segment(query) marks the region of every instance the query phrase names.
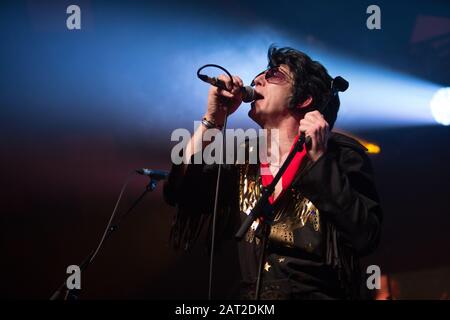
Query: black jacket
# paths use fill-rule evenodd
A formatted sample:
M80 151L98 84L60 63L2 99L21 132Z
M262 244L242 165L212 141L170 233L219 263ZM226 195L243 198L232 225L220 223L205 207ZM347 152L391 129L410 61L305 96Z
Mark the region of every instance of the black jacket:
M289 288L296 287L295 292L308 293L319 291L330 297L357 297L360 277L357 258L370 253L377 247L380 237L382 213L374 183L372 168L364 147L355 140L342 134L332 133L328 143L328 151L315 162L304 160L291 186L293 196L297 193L311 202L320 213L321 226L319 231L308 218L304 227L291 231L291 243L279 246L275 240L267 253L269 266L266 279L277 280L289 279ZM208 224L213 210L218 165L203 165L190 164L183 179L180 175L180 166L174 165L164 187L164 195L167 202L178 207L171 233L171 239L175 247L183 246L186 250L192 246L200 233L203 225ZM233 235L246 215L241 211L240 200L240 177L242 182L242 165L223 165L219 194L217 239ZM248 243L240 251L241 269L245 282L253 282L255 277L257 256L259 252L256 243L251 248ZM333 282L334 274L340 283L341 291L331 290L327 283ZM286 196L287 217L296 205L288 206L292 201L290 196ZM275 224L271 230L277 229Z

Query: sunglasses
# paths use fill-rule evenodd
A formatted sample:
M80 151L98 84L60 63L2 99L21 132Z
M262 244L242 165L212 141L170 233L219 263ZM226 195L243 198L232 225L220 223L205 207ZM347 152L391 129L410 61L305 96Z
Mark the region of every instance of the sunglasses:
M280 84L285 83L290 81L288 80L292 80L292 78L281 70L278 66L275 66L263 71L257 75L255 77L251 83L251 86L255 86L255 79L259 77L260 75L265 74L265 80L270 83L275 84Z

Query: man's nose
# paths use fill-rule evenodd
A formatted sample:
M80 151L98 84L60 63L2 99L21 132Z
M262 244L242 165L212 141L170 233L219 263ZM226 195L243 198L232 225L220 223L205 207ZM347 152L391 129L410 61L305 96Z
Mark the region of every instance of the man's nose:
M258 76L254 79L254 82L255 86L261 86L265 85L266 80L265 79L265 74L262 74Z

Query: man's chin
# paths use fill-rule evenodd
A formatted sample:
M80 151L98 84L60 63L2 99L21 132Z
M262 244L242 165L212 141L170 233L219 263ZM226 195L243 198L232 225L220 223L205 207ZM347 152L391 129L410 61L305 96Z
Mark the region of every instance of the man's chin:
M260 120L256 112L254 107L250 109L248 113L249 118L251 119L259 125L261 126Z
M248 112L248 114L249 118L250 118L255 121L256 121L256 113L255 108L253 105L252 107Z

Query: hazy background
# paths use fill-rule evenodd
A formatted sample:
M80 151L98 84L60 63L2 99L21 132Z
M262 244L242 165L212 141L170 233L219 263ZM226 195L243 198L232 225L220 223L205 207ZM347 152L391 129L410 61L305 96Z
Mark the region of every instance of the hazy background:
M385 216L381 247L365 262L379 264L383 272L399 277L402 298L438 298L450 290L450 212L449 207L450 185L450 127L438 124L431 114L429 103L437 89L450 86L450 3L446 1L376 1L381 9L381 30L368 30L366 9L373 1L167 1L163 3L138 1L2 1L0 5L0 33L2 48L0 53L1 229L1 296L5 298L30 298L47 299L64 279L67 265L80 263L86 254L95 247L108 220L123 182L134 168L145 167L164 170L170 169L171 132L180 126L193 131L193 120L199 120L204 112L208 87L196 78L196 70L205 63L218 63L248 82L267 65L266 56L268 45L292 46L304 51L323 63L333 76L341 75L350 81L350 89L341 95L341 112L335 127L381 145L381 153L372 157ZM172 251L167 241L174 210L163 203L160 187L149 195L106 244L94 263L82 276L81 299L152 298L207 298L208 259L200 245L190 254ZM214 290L216 297L225 297L239 275L238 264L231 244L216 259ZM128 207L147 184L146 177L136 176L127 190L120 209ZM229 121L229 128L256 127L247 117L249 105L243 105ZM72 3L81 7L81 30L68 30L66 9Z

